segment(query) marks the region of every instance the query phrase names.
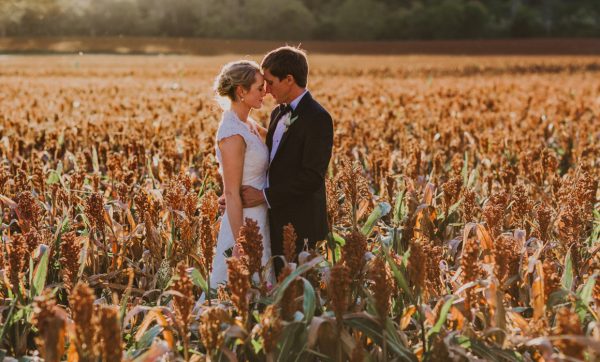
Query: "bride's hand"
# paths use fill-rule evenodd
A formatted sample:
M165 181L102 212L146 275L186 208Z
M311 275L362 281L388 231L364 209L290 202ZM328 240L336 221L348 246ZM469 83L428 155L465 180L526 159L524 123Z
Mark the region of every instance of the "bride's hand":
M240 257L240 254L238 244L236 243L233 248L232 255L233 257L238 258Z
M264 140L266 139L267 134L268 130L260 125L257 125L257 129L261 138Z

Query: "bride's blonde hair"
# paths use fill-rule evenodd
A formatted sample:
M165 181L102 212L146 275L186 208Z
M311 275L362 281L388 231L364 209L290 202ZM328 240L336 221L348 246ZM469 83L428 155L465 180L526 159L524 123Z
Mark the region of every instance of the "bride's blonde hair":
M224 65L215 80L213 88L217 96L217 100L224 109L231 102L238 100L237 99L236 90L238 86L242 86L244 89L249 90L255 81L255 77L257 73L260 73L260 67L255 61L244 60L230 62Z

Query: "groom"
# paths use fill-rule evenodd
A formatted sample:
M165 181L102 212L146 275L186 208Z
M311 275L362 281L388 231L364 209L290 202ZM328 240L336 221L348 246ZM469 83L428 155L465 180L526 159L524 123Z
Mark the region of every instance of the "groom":
M268 183L264 190L259 190L249 186L242 186L242 199L244 207L253 207L266 202L269 208L269 215L272 256L283 254L283 227L289 223L293 225L298 238L296 245L296 253L302 251L306 238L309 248L314 248L317 242L326 239L328 231L326 204L325 176L332 153L333 137L333 123L330 115L312 96L307 89L308 65L306 54L298 48L286 46L272 51L265 56L261 65L266 83L266 91L271 94L279 105L272 111L266 141L270 154L270 163L268 171ZM275 258L275 269L278 275L283 265L280 259Z

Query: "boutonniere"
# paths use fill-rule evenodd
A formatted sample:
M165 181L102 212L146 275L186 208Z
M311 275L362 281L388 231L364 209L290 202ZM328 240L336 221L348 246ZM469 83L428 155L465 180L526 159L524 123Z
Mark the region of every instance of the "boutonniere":
M297 120L298 116L291 117L291 113L287 113L289 114L286 114L284 120L283 118L283 123L285 127L284 133L288 130L291 125Z

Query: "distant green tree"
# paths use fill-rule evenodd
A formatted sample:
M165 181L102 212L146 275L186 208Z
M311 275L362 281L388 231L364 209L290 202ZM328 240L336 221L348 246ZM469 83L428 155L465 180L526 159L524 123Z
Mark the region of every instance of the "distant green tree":
M570 2L555 0L552 4L552 23L553 21L552 35L573 36L600 36L600 1L591 0L587 1L583 0Z
M152 36L161 35L161 27L164 11L165 2L161 0L146 0L138 2L138 12L139 20L138 25L135 30L135 35L141 35Z
M242 37L254 39L268 39L299 40L306 39L312 36L316 23L313 15L300 0L288 0L284 1L270 0L245 0L242 13L240 18L235 20L244 25Z
M387 39L391 40L396 39L406 39L411 37L411 30L409 27L409 18L411 14L411 10L403 8L399 8L394 10L387 13L384 20L384 24L381 35L381 39Z
M427 12L431 22L432 22L432 34L435 39L459 38L463 35L461 31L466 21L464 16L463 5L461 1L450 0L446 0L438 5L427 8Z
M140 16L139 9L135 1L127 0L104 0L99 1L88 7L85 16L88 20L89 35L96 36L107 36L130 35L134 35L136 30L140 25Z
M544 33L544 26L538 13L534 10L525 6L521 6L517 9L510 25L510 34L514 37L527 37L542 36Z
M193 34L199 21L201 20L198 15L200 7L198 0L170 0L163 2L165 5L162 19L161 19L159 27L161 34L172 36L189 36Z
M389 39L438 39L561 36L586 37L600 36L600 0L168 0L0 0L0 36L79 35L130 35L232 38L293 40L324 39L368 40Z
M581 8L572 13L562 17L558 21L556 34L564 34L568 36L600 36L600 18L599 14L585 8Z
M13 35L19 35L22 33L35 35L44 32L49 32L45 25L44 18L53 13L60 8L60 3L56 0L41 0L37 1L25 0L0 0L0 36Z
M246 22L243 7L239 0L201 0L199 3L199 20L196 26L194 34L196 36L215 38L243 38L244 36Z
M336 23L337 13L344 0L301 0L304 5L312 14L315 20L315 26L311 38L328 40L337 38L336 31Z
M26 10L25 6L22 5L23 1L0 1L0 36L4 37L5 36L9 35L9 31L11 27L15 26L15 27L19 26L23 15L25 14Z
M385 4L374 0L346 0L340 7L337 12L334 20L336 27L336 35L342 39L367 40L376 39L380 37L386 24L385 22L386 8Z
M404 18L401 20L401 24L405 24L406 28L404 32L406 38L415 39L433 39L435 36L434 25L431 19L431 10L418 1L411 7L409 11L404 14Z
M487 8L478 0L470 0L465 3L463 7L463 21L461 25L461 37L468 38L484 38L487 34L487 25L491 19Z

